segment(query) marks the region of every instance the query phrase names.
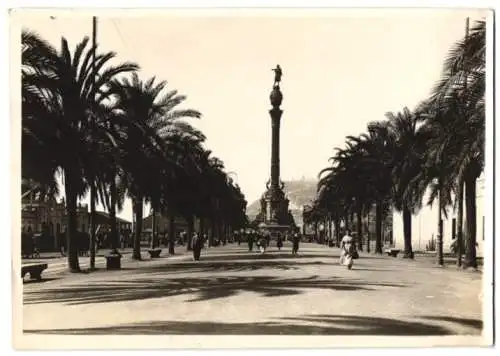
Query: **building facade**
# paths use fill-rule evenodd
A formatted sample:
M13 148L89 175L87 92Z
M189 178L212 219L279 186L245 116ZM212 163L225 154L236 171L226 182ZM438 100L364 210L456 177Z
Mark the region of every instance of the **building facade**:
M111 231L111 220L109 214L101 211L96 211L96 227L97 233L103 233ZM126 233L130 234L132 230L132 224L131 222L118 217L116 217L117 225L117 229L119 233Z
M21 233L39 234L42 241L38 241L42 249L58 249L67 229L67 216L64 199L60 199L59 203L56 199L39 200L35 195L28 195L22 198L21 213ZM78 231L87 231L89 224L89 219L88 206L79 204L77 208L77 226Z
M160 214L157 214L155 220L156 228L156 232L160 235L168 234L169 230L169 218ZM153 215L151 214L143 219L143 235L142 239L145 240L149 239L152 232L153 224ZM180 216L176 216L174 220L175 235L178 237L179 233L187 231L188 225L187 220ZM194 218L194 231L199 231L200 227L199 220L200 219ZM205 224L209 224L209 220L205 220ZM206 226L206 228L210 228L210 226Z
M334 239L336 234L334 221L328 222L318 222L316 227L314 224L302 224L302 234L310 236L316 233L320 236L316 236L317 240ZM362 219L362 225L363 237L362 243L364 247L369 237L371 249L374 249L376 236L376 207L374 203L370 210ZM382 224L382 245L391 245L393 242L393 213L389 202L385 203ZM348 227L352 234L357 240L357 216L354 212L349 215L349 223ZM340 220L340 234L344 233L346 226L345 220ZM303 206L303 214L311 211L312 207L307 205Z
M22 233L32 234L38 236L37 245L43 250L58 250L61 245L65 244L67 225L67 216L64 198L58 202L54 199L41 200L29 195L22 199L21 227ZM79 204L77 208L77 231L81 232L90 233L90 213L87 204ZM104 235L110 232L111 227L109 214L104 212L96 211L96 226L97 234ZM118 232L121 235L129 236L132 228L132 223L123 219L117 217Z
M422 251L431 250L436 241L438 233L438 218L437 201L431 206L425 205L418 213L412 216L412 246L414 251ZM484 180L483 175L477 180L476 193L476 224L477 256L483 256L483 245L486 237L484 232L485 220ZM447 211L447 216L442 215L443 223L443 249L445 253L449 253L451 245L456 237L457 217L457 213L451 206ZM395 248L404 249L404 244L403 221L402 214L395 211L393 220L394 242ZM426 203L429 199L429 190L424 197L423 203ZM465 227L465 199L464 202L464 235L466 234Z

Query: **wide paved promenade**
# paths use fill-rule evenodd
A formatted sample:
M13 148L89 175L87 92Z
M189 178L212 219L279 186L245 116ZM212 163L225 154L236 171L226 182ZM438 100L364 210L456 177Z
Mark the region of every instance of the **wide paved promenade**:
M247 245L231 245L203 250L201 262L193 262L189 255L166 257L153 261L134 262L125 254L122 271L98 271L90 274L70 275L58 272L47 273L48 281L24 284L23 328L26 333L103 334L257 334L400 335L448 335L459 334L480 335L482 326L481 273L457 271L454 267L438 268L429 263L364 254L355 263L353 270L348 270L338 264L339 249L313 244L302 244L297 257L291 256L289 244L280 252L272 245L265 255L247 251Z

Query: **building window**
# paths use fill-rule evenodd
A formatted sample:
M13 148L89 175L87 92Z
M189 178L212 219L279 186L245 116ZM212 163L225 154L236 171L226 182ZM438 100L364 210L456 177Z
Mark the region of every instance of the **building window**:
M455 239L456 235L456 218L453 218L452 221L452 239Z
M82 224L82 232L83 232L87 231L84 229L86 228L85 224Z

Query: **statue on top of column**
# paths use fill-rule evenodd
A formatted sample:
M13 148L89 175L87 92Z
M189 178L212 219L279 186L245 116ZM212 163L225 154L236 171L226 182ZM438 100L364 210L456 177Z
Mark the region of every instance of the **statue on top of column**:
M275 77L273 87L279 87L279 84L281 80L282 74L282 70L279 63L275 69L271 69L275 72Z

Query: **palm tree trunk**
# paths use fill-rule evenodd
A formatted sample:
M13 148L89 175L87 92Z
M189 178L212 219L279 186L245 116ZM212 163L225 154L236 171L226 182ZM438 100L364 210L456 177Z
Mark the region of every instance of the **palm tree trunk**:
M75 273L80 272L78 256L77 226L77 197L72 171L73 170L67 169L64 181L65 187L66 202L67 222L67 234L66 238L68 267L70 272Z
M111 181L110 188L110 207L109 211L111 228L111 249L112 249L111 253L116 253L119 245L119 239L117 225L116 211L117 197L117 192L115 178L114 176Z
M224 237L225 235L224 240L225 245L228 241L230 237L229 236L229 225L226 220L224 224L224 226L225 232Z
M384 201L380 200L376 202L376 234L375 249L375 253L378 254L382 254L382 224L383 206L383 202Z
M333 219L331 215L329 215L328 219L329 235L329 240L333 240Z
M220 243L222 240L221 236L222 232L221 222L220 219L217 219L217 227L216 225L217 231L217 238Z
M336 246L339 246L340 244L340 238L341 240L340 231L340 221L337 217L335 220L335 226L336 242Z
M412 248L412 233L411 235L412 216L411 211L406 207L404 207L403 212L403 218L404 240L404 251L403 258L409 258L413 260L414 256Z
M323 244L326 244L329 236L329 220L327 215L324 220L324 235Z
M169 254L174 256L175 252L175 215L172 210L168 212L169 216L169 233L168 231L169 239Z
M226 224L224 220L221 220L220 225L221 232L222 238L222 244L225 245L226 243L226 237L227 239L226 230Z
M370 253L371 249L370 244L370 219L371 205L367 215L367 229L366 233L367 237L367 245L366 243L367 248L367 252Z
M362 228L362 207L363 206L359 205L357 211L356 216L357 214L357 229L358 247L359 251L362 251L363 249Z
M154 249L158 246L157 236L156 221L156 210L154 207L152 210L152 231L151 248Z
M211 219L211 226L209 240L209 247L212 247L214 244L215 233L216 227L215 219L213 216Z
M465 177L465 197L466 219L466 237L467 235L466 251L464 263L464 267L477 268L476 249L476 180L476 176L470 174Z
M90 269L93 270L95 269L96 245L96 197L97 193L96 190L95 182L92 182L90 192L90 247Z
M464 202L463 204L464 196L464 183L463 179L459 179L458 185L459 185L458 189L458 193L457 197L458 201L457 224L457 233L456 238L457 250L456 248L457 254L457 266L460 267L462 266L462 255L464 251L462 250L463 244L463 215Z
M133 207L135 218L135 226L133 246L133 251L132 258L136 260L141 260L141 237L142 233L143 213L143 200L142 196L133 198Z
M205 220L203 216L200 216L199 219L199 223L200 237L202 238L205 233Z
M323 244L326 244L328 240L329 236L329 221L328 216L325 216L324 221L324 239Z
M442 201L441 186L439 186L439 191L440 189L438 200L438 227L437 246L438 252L437 250L438 263L439 267L444 265L443 246L443 232L442 207Z
M192 244L192 240L194 228L194 224L193 217L194 216L190 215L186 217L187 223L187 240L188 238L187 245L187 250L190 251L193 249Z

